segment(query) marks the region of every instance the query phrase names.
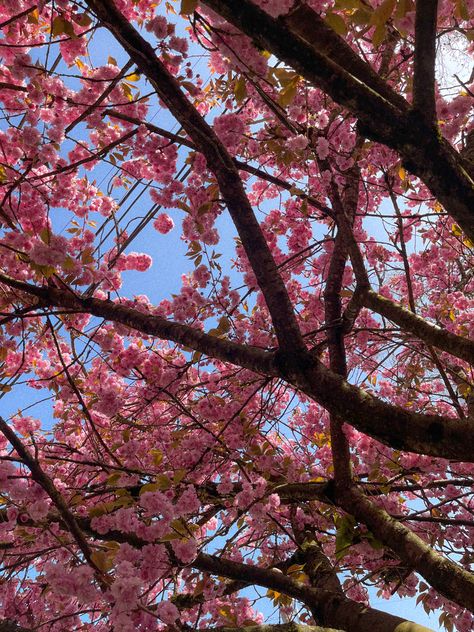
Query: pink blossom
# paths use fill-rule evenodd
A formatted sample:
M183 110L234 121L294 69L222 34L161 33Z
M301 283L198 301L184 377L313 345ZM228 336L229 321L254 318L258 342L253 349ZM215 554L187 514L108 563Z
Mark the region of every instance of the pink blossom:
M121 562L117 565L116 578L110 589L113 597L119 605L120 609L126 611L135 607L138 600L141 584L141 580L137 577L135 567L128 562Z
M153 224L154 228L161 234L166 234L172 230L174 226L174 222L170 216L164 213L160 213L156 218Z
M328 157L329 153L329 143L327 139L323 137L319 137L316 144L316 150L318 157L322 160L324 160Z
M191 540L172 540L172 547L175 554L180 561L186 564L188 564L194 560L197 554L197 548L195 540L189 539Z
M200 265L194 270L193 275L194 278L201 288L207 287L206 286L211 277L211 275L208 269L205 265Z
M49 502L46 500L40 500L28 505L28 512L32 519L36 521L43 519L48 514L49 508Z
M15 417L13 420L13 424L16 430L21 434L25 436L38 430L41 426L41 422L38 420L31 417Z
M201 503L197 495L194 487L188 486L182 494L176 504L176 511L181 515L194 513L198 511L201 507Z
M180 616L179 611L175 605L169 601L161 601L157 606L156 610L159 617L163 622L168 624L173 625Z
M306 148L309 142L309 138L301 134L290 138L287 142L287 147L292 151L300 151Z
M245 126L240 116L233 114L224 114L214 119L214 128L216 133L222 141L224 143L233 151L235 151L240 143L245 129Z
M146 22L146 30L153 33L159 40L165 38L168 32L168 22L164 16L157 16Z
M140 496L140 505L149 513L156 516L161 514L165 518L171 519L174 515L174 510L172 505L166 495L159 491L153 492L149 492L147 491Z
M273 17L277 17L284 14L288 13L291 8L293 4L292 0L259 0L258 4L269 14Z

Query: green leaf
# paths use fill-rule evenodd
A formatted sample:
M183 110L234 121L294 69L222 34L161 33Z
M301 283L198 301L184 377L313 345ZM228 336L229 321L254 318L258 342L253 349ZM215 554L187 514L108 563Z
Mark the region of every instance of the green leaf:
M331 26L334 31L340 35L347 35L347 27L345 22L343 18L339 15L335 13L327 13L325 20L328 25Z
M218 330L223 333L228 333L231 327L230 320L226 317L224 316L220 318L218 326Z
M344 516L336 520L336 548L335 555L337 560L342 559L349 551L349 549L354 540L355 534L355 519L351 516Z
M121 472L117 472L112 474L107 478L107 484L111 486L115 485L118 481L121 478L122 474Z
M41 239L44 243L49 244L50 238L50 232L48 228L45 228L40 231L39 235Z
M406 14L413 9L413 4L412 0L398 0L397 5L395 11L395 17L398 19L404 18Z
M212 207L214 202L212 200L204 203L200 205L197 211L197 215L200 216L206 214Z
M354 12L351 19L353 23L360 26L364 26L370 23L371 19L371 14L366 8L361 8Z
M244 100L247 95L246 83L244 76L240 75L237 79L234 84L234 95L238 103Z
M159 475L154 483L148 483L142 486L139 493L140 497L143 493L150 492L163 491L169 489L171 486L171 481L167 476L163 475Z
M283 107L287 107L291 104L295 97L297 92L297 88L299 80L299 76L296 76L280 93L278 99L279 104Z
M52 26L51 32L54 37L61 35L61 34L65 34L72 38L76 38L77 37L74 30L72 23L60 16L56 16L53 21Z
M28 23L33 24L38 24L39 22L39 12L37 8L33 9L28 15L27 20Z
M121 84L122 88L122 89L125 95L129 101L133 101L134 98L132 93L131 90L131 86L124 82Z
M385 39L386 35L386 28L385 24L379 24L375 29L372 38L372 43L374 47L376 47L380 46Z
M183 480L187 473L187 469L181 468L177 470L176 471L173 477L173 485L177 485Z
M180 13L182 15L188 15L193 14L198 4L198 0L181 0L181 4Z
M90 16L85 13L78 13L80 14L75 14L72 16L74 21L78 24L83 27L88 27L92 24L92 20Z
M396 0L384 0L374 11L371 18L371 24L375 25L376 27L385 25L392 15L396 4Z
M464 0L457 0L456 3L456 10L455 12L456 16L463 20L468 20L470 19L469 12L465 3Z
M372 548L376 550L380 550L384 548L384 544L378 539L369 531L368 531L365 537Z
M197 351L195 351L192 357L192 362L195 363L199 362L202 357L203 354L201 352Z
M156 449L152 449L150 452L151 457L152 455L154 466L158 466L162 463L163 459L163 452L160 450Z
M100 571L106 572L112 568L113 564L113 556L108 553L101 551L94 551L91 555L91 560Z
M336 0L334 7L335 9L340 10L346 11L351 9L355 9L359 8L361 4L361 0Z
M306 564L305 563L303 564L294 564L290 566L287 570L286 574L290 575L294 573L299 573L304 569Z
M393 13L396 4L396 0L385 0L375 10L372 15L370 22L375 28L372 38L373 45L377 47L383 42L386 36L386 25Z
M98 505L90 509L89 509L88 513L90 518L97 517L104 515L107 511L104 504L102 503Z

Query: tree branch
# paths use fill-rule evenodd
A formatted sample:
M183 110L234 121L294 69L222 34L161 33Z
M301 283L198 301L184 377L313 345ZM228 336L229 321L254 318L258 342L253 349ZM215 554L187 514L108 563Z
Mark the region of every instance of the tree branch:
M99 582L104 589L108 587L108 579L95 563L92 558L92 551L74 516L71 512L66 502L60 493L56 488L53 482L42 469L38 461L32 457L29 451L4 419L0 417L0 430L13 447L30 471L33 480L41 486L56 507L64 522L88 564L94 569L97 578Z
M291 29L291 16L287 25L285 18L273 18L250 0L243 0L237 4L226 0L202 0L205 4L254 40L258 46L271 52L291 66L311 83L319 87L332 97L334 101L345 107L368 125L374 124L388 132L401 121L399 109L392 102L364 83L347 69L345 65L338 65L345 60L345 51L347 44L335 34L330 38L331 42L321 51L319 47L319 37L308 36L308 31L314 26L325 43L328 38L327 27L321 28L320 22L312 16L308 28L302 29L298 15L293 19L294 23L298 22L298 34ZM336 63L327 53L334 54L336 37L341 53Z
M249 345L243 345L226 340L204 333L189 326L171 321L158 316L147 314L135 309L111 301L94 298L83 298L70 291L45 286L41 287L19 281L0 273L0 282L40 299L39 307L43 304L68 308L75 312L88 313L92 315L125 325L141 332L164 340L168 340L187 347L216 359L228 362L268 376L279 376L274 363L274 354Z
M127 52L139 69L148 79L170 111L193 141L197 148L205 157L209 167L216 177L219 187L268 307L279 343L281 347L303 350L305 346L290 299L273 257L247 197L237 169L231 157L212 129L185 96L179 84L156 55L153 48L118 10L112 0L87 0L87 4Z
M181 135L170 132L153 124L125 114L113 109L103 112L110 117L132 123L138 126L143 125L151 132L158 134L172 141L196 151L196 146L188 139ZM234 158L233 162L238 169L284 189L290 192L295 186L280 178L242 161ZM298 197L307 201L308 205L328 216L332 216L332 210L327 206L318 201L314 197L301 192Z
M435 76L436 36L438 0L417 0L416 5L415 33L414 68L413 93L413 107L425 117L428 122L436 123Z
M293 580L289 577L275 570L266 569L208 555L200 553L191 565L197 569L231 579L239 579L284 593L304 603L318 616L323 617L321 623L352 632L366 632L371 629L381 632L407 631L412 632L432 632L431 630L390 614L382 612L346 598L343 594L321 589L315 589Z
M474 462L474 426L467 420L452 419L432 414L422 414L389 404L361 389L348 383L340 376L332 372L319 362L303 371L293 365L292 359L288 359L282 370L285 378L333 414L337 415L362 432L395 449L449 459Z
M474 610L474 575L470 573L448 559L435 552L428 544L382 509L376 506L357 489L353 486L351 489L340 493L336 492L336 498L343 508L368 527L375 536L392 549L397 556L412 569L417 571L439 592L455 603L472 611Z
M331 180L328 193L335 216L338 229L334 242L325 285L324 296L325 324L328 328L327 335L329 358L329 368L335 373L347 380L347 363L345 345L345 330L343 318L341 293L344 273L348 256L348 249L344 233L339 227L341 223L352 235L352 227L358 203L360 179L360 169L356 162L347 173L345 177L345 185L342 196L334 180ZM352 481L352 471L349 441L343 431L344 420L331 413L330 418L331 450L336 484L345 487L350 485ZM321 173L327 170L331 171L331 166L328 160L318 160L318 165ZM358 137L355 148L360 148L364 141Z
M254 40L258 46L269 51L293 68L308 81L325 92L335 101L359 119L362 134L395 150L400 154L407 169L419 177L462 228L468 237L474 241L474 181L464 168L459 155L445 139L441 137L437 128L416 110L407 113L398 109L388 100L350 73L343 62L339 65L318 50L318 43L311 38L311 44L289 28L283 18L275 19L248 0L242 0L236 3L225 0L203 0L204 3ZM342 51L344 46L343 38L339 38ZM332 39L340 36L333 34Z
M362 301L365 307L369 308L400 326L404 330L410 332L422 340L426 343L435 347L469 363L474 366L474 341L455 334L447 330L430 323L421 317L388 299L371 290L363 294Z
M230 342L195 330L189 326L176 323L110 301L93 298L82 298L69 291L51 287L39 287L12 278L0 273L0 282L34 296L47 304L71 309L76 312L86 313L128 326L143 333L190 347L211 357L235 364L270 377L281 377L311 397L326 409L365 433L395 449L474 463L474 425L468 421L447 418L432 414L420 414L389 404L350 384L342 377L329 370L309 353L270 353L257 348Z
M8 619L4 619L6 620L0 621L0 632L33 632L32 628L25 628L21 626L13 621Z
M294 9L281 18L287 28L302 38L321 53L325 55L340 67L350 73L371 90L378 94L401 111L408 110L408 102L388 84L383 79L371 66L360 58L346 41L342 38L312 9L307 4L297 3Z

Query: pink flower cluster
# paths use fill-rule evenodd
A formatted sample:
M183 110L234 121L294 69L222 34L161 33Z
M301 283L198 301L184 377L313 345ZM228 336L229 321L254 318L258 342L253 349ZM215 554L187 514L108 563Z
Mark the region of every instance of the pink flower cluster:
M160 213L156 218L153 224L154 228L161 234L166 234L172 230L174 226L174 222L168 214Z

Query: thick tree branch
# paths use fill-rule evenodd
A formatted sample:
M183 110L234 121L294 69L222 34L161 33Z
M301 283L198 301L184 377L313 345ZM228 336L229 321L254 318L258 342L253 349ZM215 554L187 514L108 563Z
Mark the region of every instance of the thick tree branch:
M345 67L332 59L327 53L334 54L336 33L331 38L330 46L319 50L319 37L308 36L308 30L314 27L322 34L323 42L329 41L327 27L323 27L325 34L317 20L313 21L303 30L297 13L293 21L297 23L298 34L291 29L291 19L287 25L286 18L275 19L249 0L243 0L237 4L228 0L203 0L205 4L255 41L260 47L270 51L293 68L309 81L322 89L332 97L334 101L345 107L368 125L374 124L389 133L391 128L401 122L401 112L392 102L363 82ZM345 59L344 51L347 45L340 37L338 40L341 51L338 61Z
M353 486L350 490L336 494L337 499L342 507L369 528L375 536L392 549L397 556L410 568L417 571L439 592L455 603L474 612L474 575L468 572L448 559L435 552L428 543L424 541L410 530L392 517L382 509L376 506L357 489Z
M205 554L199 554L195 561L190 565L200 570L231 579L239 579L271 589L279 591L305 603L315 614L324 613L323 625L331 626L352 632L366 632L371 629L381 632L403 632L432 632L428 629L398 617L367 607L363 604L355 602L347 598L343 594L321 589L315 589L293 580L289 577L275 570L262 568L232 561Z
M474 181L464 168L459 155L447 141L441 137L437 128L416 110L408 113L397 108L388 100L347 71L345 65L340 65L319 51L317 40L310 43L288 28L284 18L274 19L249 0L241 0L238 4L227 0L203 0L205 4L253 39L257 45L269 51L293 68L312 84L326 92L335 102L341 105L359 119L361 133L398 151L407 169L422 179L431 191L463 229L467 236L474 241ZM345 44L340 37L341 50Z
M455 334L430 323L421 317L388 299L371 290L363 294L362 300L365 307L369 308L400 326L404 331L408 331L415 335L426 343L435 347L469 363L474 366L474 341Z
M328 327L327 335L329 358L329 366L331 371L347 379L347 363L345 347L345 330L343 316L341 293L344 273L348 256L348 246L344 235L344 231L339 228L335 238L327 275L324 293L325 322ZM332 180L329 189L329 196L338 226L342 223L345 228L352 233L352 226L358 204L360 177L360 169L356 162L346 175L344 190L341 194L334 180ZM349 441L343 431L344 420L331 413L330 420L331 447L336 484L344 487L350 485L352 480L352 472ZM320 172L332 169L328 160L323 161L318 158L318 163ZM358 137L356 148L360 148L364 141Z
M284 284L267 243L247 197L237 169L231 157L212 129L185 96L179 84L156 55L153 48L118 10L112 0L87 0L87 4L122 46L156 90L160 97L206 159L209 167L216 177L218 184L268 307L280 346L303 350L305 346L297 323L295 314Z
M200 553L192 563L193 567L199 570L230 579L236 579L254 585L256 584L269 589L276 590L307 604L311 604L318 598L317 591L310 587L294 580L289 576L284 574L277 570L242 563L223 558L217 556Z
M40 485L47 494L57 509L69 531L83 555L88 564L95 570L96 576L103 588L107 588L109 582L105 575L97 566L92 558L92 552L88 543L75 518L61 494L56 488L53 482L42 469L37 460L31 455L29 451L4 419L0 417L0 430L18 454L30 471L33 480Z
M33 632L32 628L25 628L11 620L7 619L0 622L0 632Z
M341 295L342 283L347 257L347 252L340 232L338 232L334 242L333 252L331 258L324 292L325 322L329 326L327 335L330 369L335 373L347 379L347 366L344 335L344 325L342 317L342 304ZM337 484L348 485L352 479L352 473L349 442L343 431L344 420L331 413L330 420L331 447L334 472Z
M342 38L312 9L307 4L297 3L295 8L286 15L281 18L290 31L296 34L303 39L319 52L326 56L339 66L355 77L363 84L397 108L403 111L408 109L408 103L402 96L395 92L371 66L360 58L346 41Z
M212 357L235 364L270 377L281 377L325 407L331 414L335 414L361 431L396 449L445 458L474 462L474 426L467 421L417 413L389 404L350 384L341 377L328 369L309 353L271 353L258 349L241 345L199 332L188 326L171 322L107 300L78 297L70 291L49 287L38 287L0 274L0 282L39 298L44 303L94 315L114 322L118 322L143 333L182 344Z
M92 298L83 298L69 291L51 287L40 287L13 279L0 273L0 282L40 299L39 308L43 305L52 306L60 305L75 312L83 312L128 326L141 332L164 340L168 340L187 347L216 359L228 362L268 376L278 376L278 372L274 364L274 354L251 346L243 345L219 338L202 332L189 326L171 321L158 316L151 315L129 307L107 300Z
M422 414L389 404L350 384L319 363L309 366L302 372L300 367L294 365L293 358L286 358L280 361L281 370L289 382L300 389L319 403L331 413L337 415L359 430L395 449L444 458L470 462L474 462L474 426L467 421L442 417L434 414Z
M438 0L417 0L416 5L415 34L414 69L413 92L413 107L425 117L428 122L436 123L435 76L436 36Z
M324 553L317 539L313 530L308 526L302 531L295 518L296 512L296 507L292 507L291 515L292 517L292 527L295 538L299 548L290 560L297 564L304 564L304 572L308 577L311 584L315 589L330 590L336 595L343 596L344 592L335 567L331 563L327 556ZM316 609L317 621L323 622L327 619L324 608L325 604L323 603Z

